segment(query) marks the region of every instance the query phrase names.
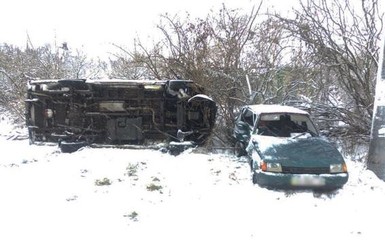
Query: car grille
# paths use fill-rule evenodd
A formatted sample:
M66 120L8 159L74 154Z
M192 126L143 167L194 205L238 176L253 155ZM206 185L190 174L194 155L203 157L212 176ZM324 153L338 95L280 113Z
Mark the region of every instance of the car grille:
M325 174L330 173L330 171L329 167L292 167L282 166L282 171L283 173L302 174Z

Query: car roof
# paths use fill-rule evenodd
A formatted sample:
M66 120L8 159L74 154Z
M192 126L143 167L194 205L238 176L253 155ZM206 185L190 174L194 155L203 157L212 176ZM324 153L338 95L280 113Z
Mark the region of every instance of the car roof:
M291 106L278 105L274 105L268 104L270 105L261 104L257 104L259 105L251 105L245 106L245 108L249 108L252 111L257 114L268 113L289 113L300 114L309 115L309 113L305 111Z

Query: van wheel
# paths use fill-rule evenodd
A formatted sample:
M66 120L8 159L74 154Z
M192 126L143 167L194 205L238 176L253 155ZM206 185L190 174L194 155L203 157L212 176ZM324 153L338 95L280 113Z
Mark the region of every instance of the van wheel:
M35 130L31 128L28 128L29 142L30 145L34 144L36 139Z

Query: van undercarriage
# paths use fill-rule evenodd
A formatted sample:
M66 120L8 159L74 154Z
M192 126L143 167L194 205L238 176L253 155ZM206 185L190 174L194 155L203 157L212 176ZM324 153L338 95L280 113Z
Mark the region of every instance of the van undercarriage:
M76 79L72 80L29 80L26 103L26 115L30 141L32 143L37 141L48 142L85 142L89 144L145 144L152 141L192 141L197 144L203 144L209 136L213 128L216 114L216 105L214 101L203 93L203 89L191 81L181 80L155 81L127 80L97 80Z

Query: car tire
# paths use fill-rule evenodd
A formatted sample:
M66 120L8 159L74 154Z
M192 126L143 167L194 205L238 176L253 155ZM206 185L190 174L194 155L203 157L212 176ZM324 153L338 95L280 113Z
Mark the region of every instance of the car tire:
M59 142L59 147L62 153L71 153L76 151L83 147L88 145L87 142L82 141L78 142L72 142L63 141Z
M234 152L237 157L240 157L246 155L245 144L243 142L237 141L235 144L234 148Z
M250 171L253 172L254 172L253 164L253 160L251 159L249 162Z
M258 184L258 182L257 177L255 172L253 170L252 179L253 184Z

